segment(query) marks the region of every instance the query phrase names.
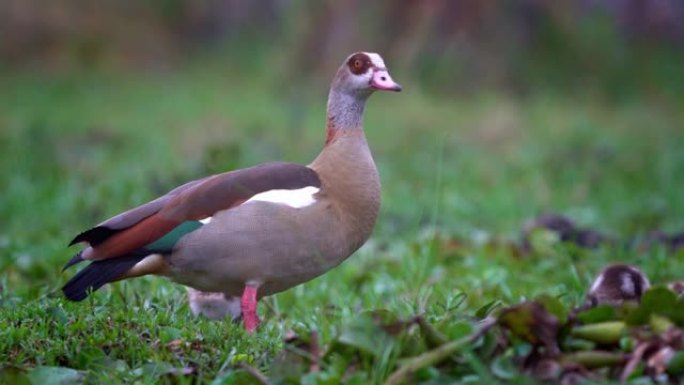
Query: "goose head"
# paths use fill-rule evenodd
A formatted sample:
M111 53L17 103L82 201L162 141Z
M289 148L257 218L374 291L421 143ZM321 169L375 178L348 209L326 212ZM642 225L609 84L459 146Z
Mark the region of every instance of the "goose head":
M377 53L363 52L357 52L350 55L340 67L333 83L333 87L339 92L344 92L352 95L367 96L377 90L398 92L402 90L402 87L392 79L381 56Z

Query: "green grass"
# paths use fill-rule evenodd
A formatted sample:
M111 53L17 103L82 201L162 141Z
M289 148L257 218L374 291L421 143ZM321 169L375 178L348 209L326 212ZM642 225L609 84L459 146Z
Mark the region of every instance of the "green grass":
M182 182L211 173L277 159L308 163L317 153L323 141L326 82L316 80L287 84L259 69L247 74L217 66L156 75L6 73L0 76L0 346L0 363L14 367L20 377L26 368L56 366L78 369L88 383L212 382L240 384L238 364L246 363L282 380L283 338L293 329L301 336L316 329L323 347L333 350L363 310L384 309L400 320L422 314L451 339L462 336L476 310L495 301L505 306L546 292L570 306L580 303L593 276L609 261L636 263L657 283L682 278L683 258L661 250L641 251L619 246L579 251L557 244L544 251L521 257L511 249L525 221L543 211L563 212L581 224L626 240L655 229L674 231L684 229L684 112L676 101L636 97L614 104L589 91L584 95L536 92L522 98L491 91L448 97L428 94L406 74L392 73L405 87L404 94L376 94L369 103L365 126L383 181L383 211L372 240L346 263L323 277L266 300L259 309L266 322L256 335L245 335L239 325L191 317L183 288L156 277L109 285L82 304L65 302L57 290L70 274L60 274L61 267L75 251L64 247L75 234L118 212L152 198ZM351 365L342 353L317 376L310 375L301 381L323 384L323 376L346 371L348 383L383 382L396 367L399 357L417 354L427 348L408 337L379 343L385 350ZM472 351L451 375L463 380L495 376ZM426 369L425 383L443 378ZM170 374L173 368L190 370L193 374Z

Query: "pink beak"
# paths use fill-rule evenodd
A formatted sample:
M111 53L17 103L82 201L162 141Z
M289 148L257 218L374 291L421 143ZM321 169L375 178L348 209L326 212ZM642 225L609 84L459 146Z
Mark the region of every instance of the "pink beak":
M398 92L402 90L402 87L397 83L393 81L386 69L375 69L370 82L370 86L378 90L393 91Z

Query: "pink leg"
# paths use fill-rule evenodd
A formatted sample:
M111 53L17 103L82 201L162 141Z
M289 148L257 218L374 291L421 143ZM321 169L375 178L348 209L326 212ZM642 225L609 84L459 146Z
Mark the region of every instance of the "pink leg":
M241 298L241 309L244 322L244 326L248 333L253 333L259 325L260 321L257 314L257 288L252 286L246 285Z

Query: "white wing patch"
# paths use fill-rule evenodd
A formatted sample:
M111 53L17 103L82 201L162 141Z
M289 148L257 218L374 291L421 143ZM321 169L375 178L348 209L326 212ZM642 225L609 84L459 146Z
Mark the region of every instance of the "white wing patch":
M205 218L201 220L198 221L203 224L204 225L205 225L211 222L212 218L213 217L209 217Z
M255 201L271 202L273 203L284 204L294 208L302 208L310 205L316 202L314 196L319 190L319 188L310 186L299 189L289 190L283 189L266 191L255 195L245 202L244 204Z
M374 66L382 69L386 68L385 65L384 61L380 55L376 53L372 53L366 52L365 53L370 59Z

